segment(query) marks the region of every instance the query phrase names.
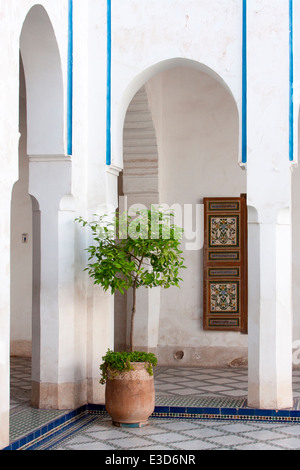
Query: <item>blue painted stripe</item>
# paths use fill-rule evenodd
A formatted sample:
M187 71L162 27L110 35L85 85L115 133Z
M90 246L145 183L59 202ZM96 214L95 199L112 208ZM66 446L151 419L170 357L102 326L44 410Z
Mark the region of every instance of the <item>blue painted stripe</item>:
M107 104L106 127L106 164L109 165L111 164L111 0L107 0Z
M289 0L289 160L292 161L294 160L294 104L293 100L294 90L293 91L294 83L294 68L293 64L294 60L293 53L293 0Z
M73 87L73 0L69 0L69 7L68 30L68 72L67 109L67 151L68 155L72 155L73 149Z
M242 25L242 163L247 163L247 0L243 0Z

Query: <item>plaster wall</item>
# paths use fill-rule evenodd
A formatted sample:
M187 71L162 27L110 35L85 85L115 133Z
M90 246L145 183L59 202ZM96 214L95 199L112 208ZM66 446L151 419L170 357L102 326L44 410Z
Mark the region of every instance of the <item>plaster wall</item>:
M11 211L11 318L10 336L11 338L10 351L10 355L31 357L32 323L32 254L32 202L28 193L29 175L29 160L27 154L26 99L26 91L24 74L22 63L20 63L20 110L19 114L20 124L19 128L21 136L19 143L19 179L14 185L12 192Z
M183 282L180 289L174 287L161 291L158 350L162 362L174 364L174 353L178 350L182 350L184 354L181 364L223 364L246 354L247 336L229 332L204 332L202 326L203 310L202 306L203 236L203 197L218 196L238 196L246 191L246 172L241 169L238 163L239 145L239 120L237 107L231 95L221 84L206 73L186 67L177 67L156 75L146 85L157 136L159 160L159 202L175 209L180 206L178 224L184 227L185 235L182 241L183 254L187 269L182 271Z
M299 144L300 126L299 122L300 96L300 57L298 44L300 44L300 6L299 2L294 2L294 26L293 30L294 52L294 82L293 93L294 113L293 117L294 125L294 161L292 177L292 210L293 262L292 270L293 282L293 340L295 344L297 365L299 365L299 356L298 352L300 336L300 248L300 182L299 157Z
M1 250L1 266L0 270L1 288L0 323L1 323L0 336L0 380L1 384L0 401L0 447L8 443L9 393L9 365L10 343L10 281L11 277L10 256L11 226L11 198L13 186L19 178L18 164L19 146L19 55L20 44L19 40L24 20L27 14L37 2L24 0L24 2L14 1L0 3L0 38L3 45L0 62L0 95L1 107L6 111L1 114L0 123L1 155L1 162L5 171L1 172L0 182L1 192L1 201L0 205L1 217L0 240ZM67 2L57 1L42 1L38 3L47 9L59 34L60 51L64 64L66 64L67 45L65 40L67 36L66 21ZM66 66L61 74L66 81ZM30 336L27 329L26 342Z
M72 406L86 402L85 394L89 393L93 402L103 401L103 391L99 384L99 363L107 348L112 346L113 316L111 312L113 299L94 286L83 271L87 261L85 249L90 241L89 236L73 223L77 214L87 216L104 209L109 204L117 204L116 191L117 173L107 171L105 159L106 128L106 2L88 2L74 1L74 38L73 153L72 158L66 158L67 137L68 1L43 1L38 4L27 0L1 3L1 42L8 45L1 57L1 100L6 110L5 119L1 120L1 134L3 145L3 163L7 166L2 188L3 217L3 246L9 255L10 235L10 213L12 185L18 180L25 161L27 176L22 181L22 191L33 194L41 227L41 249L39 262L41 295L39 299L42 315L36 310L33 331L35 342L33 349L33 378L36 392L43 382L44 389L41 393L46 400L44 406ZM3 254L3 293L1 305L3 312L3 358L7 374L9 363L10 259ZM28 301L28 316L20 321L13 314L11 328L12 352L26 343L26 355L30 353L31 327L30 306ZM43 96L36 92L40 82L51 88L52 83L43 80L52 62L61 77L63 89L59 88L59 104L48 92ZM30 285L25 286L24 277L25 264L21 267L13 261L13 271L22 282L21 291L15 282L12 288L16 311L19 310L23 291L30 296ZM17 208L14 197L15 218L23 228L14 226L13 237L19 238L19 231L30 234L31 216L29 209ZM59 382L67 397L64 403L47 403L47 388ZM26 93L23 85L21 92L23 102L19 116L19 55L21 30L23 32L21 45L25 66ZM82 387L77 397L67 393L65 385L72 383L85 384L89 376L90 388ZM22 129L27 125L27 143L21 140L23 162L19 169L19 117ZM45 29L39 21L39 14L49 19ZM60 109L59 119L55 120L51 107ZM51 62L55 42L58 49L58 56ZM26 118L24 105L25 93L28 104ZM27 283L32 279L28 262ZM26 227L21 221L21 213L26 220ZM43 108L45 99L51 108ZM99 60L88 60L89 54ZM95 340L89 341L95 332ZM48 135L42 134L47 129Z
M234 97L240 110L242 97L241 90L241 77L242 63L241 44L242 22L242 3L235 0L229 2L204 0L200 2L188 1L167 0L163 2L150 2L146 0L125 2L121 0L117 0L112 3L112 156L113 164L123 168L122 134L125 115L129 104L136 92L152 77L162 71L177 65L185 65L204 70L211 74L227 85ZM169 16L172 10L172 21L165 21ZM123 77L121 82L118 77Z
M105 164L106 142L106 81L107 47L106 2L102 0L74 0L74 43L73 156L60 165L58 160L40 162L42 155L66 155L68 0L8 0L0 3L0 39L3 46L0 58L0 103L5 112L0 118L1 164L5 171L0 173L0 235L1 257L0 276L1 294L0 317L0 413L0 446L8 440L9 378L11 197L13 186L19 178L18 162L19 140L19 40L25 18L32 6L45 7L56 37L61 65L62 90L60 108L61 137L57 147L37 145L30 134L30 154L38 158L32 161L30 191L39 199L46 245L43 252L50 265L43 265L47 280L55 283L56 303L64 314L53 318L54 329L49 333L50 317L43 323L45 347L42 365L43 373L35 376L37 383L42 379L46 387L76 383L80 389L80 400L101 401L104 397L98 386L99 361L106 348L113 345L113 299L94 286L81 271L87 261L83 250L91 240L71 223L76 214L89 216L117 205L117 175L123 164L123 129L125 113L134 94L146 83L157 134L159 150L159 182L161 203L200 204L203 196L248 193L251 216L251 311L256 313L252 319L252 369L260 373L251 380L253 390L262 384L262 395L268 398L269 382L277 390L278 378L288 384L278 355L289 348L289 332L278 327L284 324L285 309L290 312L290 290L288 261L290 254L291 165L288 161L289 12L287 0L255 0L247 2L248 26L248 152L247 175L238 167L241 159L242 53L242 1L204 0L200 2L192 0L113 0L112 6L112 165L108 170ZM239 353L245 350L247 338L240 335L203 332L201 328L201 246L184 251L189 269L184 274L184 290L172 289L161 294L161 313L159 329L159 352L163 360L170 361L174 351L183 344L189 351L184 357L198 364L224 354L234 344ZM300 60L300 19L299 2L294 1L294 104L295 148L298 149L298 127ZM294 212L295 229L294 236L294 286L298 278L298 221ZM298 292L294 289L294 337L298 340L299 324L297 314ZM297 212L297 172L295 168L294 208ZM55 248L56 258L46 257L50 247ZM280 246L287 246L286 257L279 253ZM57 187L49 199L48 187ZM269 331L264 340L258 334L263 331ZM50 234L54 226L56 233L55 241ZM41 62L44 72L50 64ZM66 402L52 405L66 406Z
M293 295L292 299L293 303L293 340L295 343L295 349L298 350L300 337L300 172L298 166L293 169L292 178L292 250L293 248L292 257L292 267L293 289ZM297 366L299 363L299 355L296 351L296 356Z
M112 164L123 169L123 129L126 112L135 93L146 83L153 114L160 149L159 184L162 191L159 202L195 204L212 190L204 187L199 191L198 171L204 175L208 159L202 159L207 143L200 144L194 139L189 139L196 126L197 114L201 105L201 98L195 109L191 109L194 98L193 93L198 86L192 81L194 88L189 97L183 96L179 90L179 101L173 99L185 79L177 76L178 84L168 92L166 83L162 89L160 79L177 67L207 74L209 83L218 83L234 103L235 111L234 132L234 143L225 144L234 147L235 172L241 172L238 166L241 159L240 135L242 95L241 82L242 60L242 3L237 1L225 2L183 2L179 1L149 2L143 0L128 2L116 1L112 3L112 107ZM184 359L199 364L204 357L199 351L200 347L215 344L211 336L201 334L201 248L194 252L186 253L194 270L187 270L186 279L190 286L185 296L172 291L169 296L162 292L161 318L159 326L161 359L168 362L173 360L173 348L183 345L190 350ZM237 339L238 356L245 353L246 338ZM219 334L217 338L218 347L223 349L230 337ZM179 313L177 317L172 310L175 302L171 300L172 295L177 300ZM183 113L179 113L177 106L181 107L185 98L188 103ZM189 154L187 158L181 158L185 144ZM121 327L117 330L117 343L120 344ZM145 330L145 324L140 323L141 338ZM172 10L172 21L165 21ZM205 176L212 173L214 162ZM179 150L170 157L176 145ZM169 135L160 141L163 132ZM178 184L178 177L183 179L183 184ZM190 189L196 183L194 194ZM176 134L173 148L171 141ZM198 212L201 219L201 207ZM182 325L183 318L186 326Z
M113 4L113 33L112 40L113 60L112 64L113 76L112 88L113 92L112 108L113 162L122 167L122 124L127 107L135 92L146 82L149 91L152 76L152 87L156 88L156 101L161 107L164 100L161 86L154 85L154 81L160 81L164 71L176 66L190 66L206 72L228 86L236 103L238 126L241 116L241 3L229 2L211 3L202 2L196 6L194 2L172 2L172 23L165 24L166 10L170 6L167 1L156 6L154 2L148 12L145 2L132 2L128 4ZM281 210L290 205L290 166L288 162L288 118L289 22L288 2L258 1L247 5L248 29L247 42L253 44L247 55L249 68L248 73L249 96L253 101L248 109L247 122L249 127L248 170L247 192L249 196L249 204L259 210L254 219L262 224L277 220ZM158 137L163 124L165 133L169 128L162 119L162 111L152 106ZM295 108L299 100L299 57L295 52ZM160 180L174 168L181 168L180 176L185 175L188 164L183 168L182 158L178 167L169 165L166 170L160 165ZM298 4L294 3L294 41L299 41L299 27ZM176 191L184 198L189 194L177 187ZM225 338L221 333L217 340L221 345ZM209 341L210 336L205 333L202 341ZM253 299L259 294L257 289L252 291ZM120 85L118 78L121 74L125 81ZM258 254L257 243L253 238L252 243ZM224 194L225 187L218 185L218 189ZM277 270L283 260L278 256ZM132 48L123 47L132 41ZM284 299L289 305L289 293ZM271 87L269 76L274 77ZM297 143L298 128L294 135ZM264 279L268 279L268 274L263 272ZM240 160L240 147L236 161ZM256 309L253 300L250 308ZM278 233L277 243L282 236ZM282 273L286 269L283 262ZM146 15L149 22L144 22ZM281 282L278 275L277 284ZM150 20L155 17L155 22Z

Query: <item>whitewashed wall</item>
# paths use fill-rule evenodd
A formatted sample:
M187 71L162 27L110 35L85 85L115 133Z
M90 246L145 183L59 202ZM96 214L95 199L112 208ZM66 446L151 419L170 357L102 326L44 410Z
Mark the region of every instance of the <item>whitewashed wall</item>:
M19 176L19 40L25 18L32 7L45 8L58 46L62 84L60 108L61 139L58 147L51 147L49 137L34 142L32 112L28 113L30 151L29 190L40 205L45 243L42 247L45 274L43 288L55 279L57 316L46 315L42 340L44 345L42 367L33 379L45 385L45 393L51 391L53 397L59 391L60 401L48 406L60 406L86 400L95 402L103 400L103 390L99 390L99 362L107 347L113 345L113 299L94 286L82 272L86 259L84 252L89 238L71 222L77 214L88 216L111 205L117 206L117 173L123 166L123 130L125 114L131 100L140 87L147 83L160 150L161 198L171 202L194 202L209 194L212 175L222 182L217 189L229 195L248 191L251 218L250 313L252 319L251 354L252 359L251 392L255 397L258 388L264 397L272 396L274 390L290 390L289 378L282 372L289 361L291 307L290 256L291 165L288 161L289 23L289 0L255 0L247 3L248 35L248 153L247 174L241 170L242 65L242 2L238 0L112 0L112 166L108 169L105 164L106 144L106 82L107 48L106 0L74 0L74 38L73 157L60 164L66 152L68 0L3 0L0 5L0 99L2 112L0 119L1 165L5 170L0 173L0 239L1 255L0 278L1 291L0 324L0 394L0 446L8 440L10 311L11 195ZM187 261L191 270L186 272L186 302L175 292L181 310L173 327L173 302L167 292L162 293L159 341L163 357L170 357L170 347L186 345L198 361L196 348L210 345L228 349L234 340L237 347L246 347L246 337L229 334L204 334L201 330L201 249L194 258L187 251ZM295 167L293 176L294 266L294 339L298 339L300 329L298 281L299 250L298 243L298 171ZM298 131L300 63L299 49L300 39L299 0L294 0L294 119L296 158L298 154ZM194 141L190 134L191 124L204 121L215 145L203 147L200 133ZM188 143L189 162L181 157L182 146L174 146L180 133ZM175 94L188 102L197 95L200 107L184 105L175 100ZM23 337L14 329L12 340L30 341L28 329ZM20 239L20 232L31 232L23 226L13 230L12 238ZM62 390L65 384L77 384L63 396ZM158 96L164 106L163 112L155 107ZM184 123L173 111L185 111ZM50 153L52 157L41 166L41 158ZM180 87L187 79L191 87L190 91ZM40 104L31 99L29 111ZM55 242L51 236L52 227L57 228ZM184 329L177 321L188 318ZM268 332L263 342L259 335L260 331ZM180 168L182 179L178 181L176 166ZM207 153L213 155L206 167ZM280 252L281 245L286 248L286 256ZM45 77L48 61L41 70ZM168 126L162 120L171 116ZM53 246L58 257L51 257ZM222 150L226 148L227 166ZM282 401L275 399L276 405L282 406ZM43 217L49 210L52 218ZM204 91L207 102L201 102ZM61 155L53 161L53 153Z
M174 350L183 350L185 354L183 362L194 364L223 364L244 355L243 347L247 346L247 338L239 334L216 332L204 332L201 324L203 317L202 295L203 273L203 205L203 197L236 196L246 192L246 172L241 169L238 163L239 147L239 123L237 107L232 97L222 85L208 75L192 69L184 68L174 68L152 79L150 88L161 96L161 102L152 95L150 100L154 106L159 103L159 120L162 126L157 129L159 146L159 169L160 203L169 205L178 204L182 207L182 224L186 231L182 245L187 269L182 272L184 282L179 289L162 290L161 297L160 335L159 345L164 358L172 363ZM230 343L232 350L228 355L224 350Z
M123 122L127 108L134 95L143 84L157 73L176 65L186 65L199 69L203 69L226 84L236 100L239 111L241 107L241 80L242 60L241 45L242 23L242 6L241 2L234 0L227 2L217 0L213 2L206 0L200 2L168 0L161 2L149 2L145 0L125 2L121 0L117 0L112 3L112 126L113 143L112 147L113 163L122 168L122 140ZM172 10L172 21L167 20Z

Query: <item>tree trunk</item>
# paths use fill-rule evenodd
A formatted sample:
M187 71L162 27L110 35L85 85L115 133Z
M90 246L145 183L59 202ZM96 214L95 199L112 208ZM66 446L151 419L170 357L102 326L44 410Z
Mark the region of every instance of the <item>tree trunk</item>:
M130 336L130 352L133 352L134 349L133 344L134 324L134 319L136 311L136 286L134 283L133 288L133 303L131 315L131 319Z

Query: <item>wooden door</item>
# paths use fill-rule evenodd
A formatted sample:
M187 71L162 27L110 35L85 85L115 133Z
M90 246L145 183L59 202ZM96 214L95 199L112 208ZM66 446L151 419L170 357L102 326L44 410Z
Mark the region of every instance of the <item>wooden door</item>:
M248 302L247 287L247 216L246 195L235 198L204 198L204 264L203 307L204 311L203 318L203 326L205 330L239 331L247 334L247 306Z

